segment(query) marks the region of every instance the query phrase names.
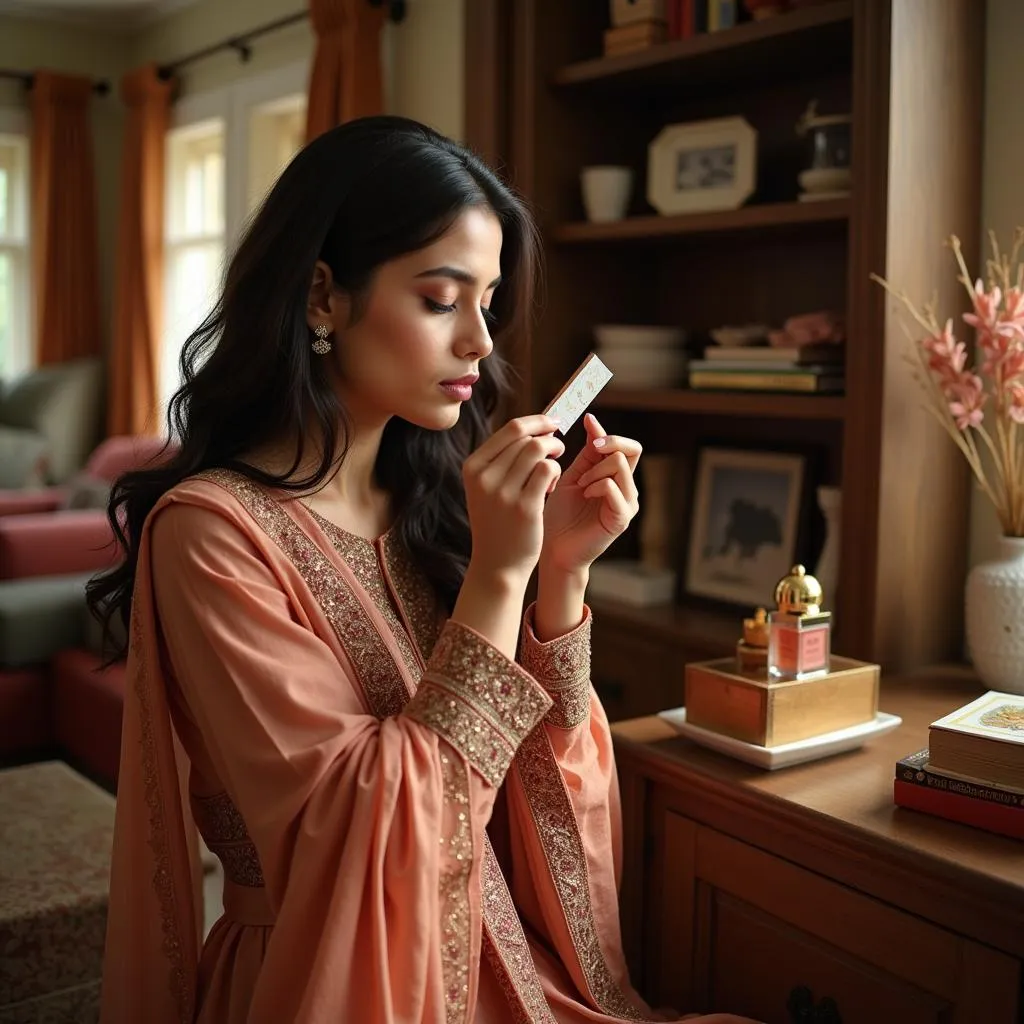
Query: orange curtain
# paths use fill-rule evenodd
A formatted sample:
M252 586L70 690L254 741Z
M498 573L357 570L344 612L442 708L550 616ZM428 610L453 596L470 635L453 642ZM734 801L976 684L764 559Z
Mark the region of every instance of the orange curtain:
M121 169L120 205L115 275L108 428L111 434L157 433L157 372L162 313L165 137L168 131L174 83L159 79L155 65L147 65L123 76L120 93L127 109Z
M40 365L97 355L101 348L96 191L90 111L93 84L88 78L37 70L33 76L31 99L32 129L31 152L32 197L31 206L33 277L36 307L36 358Z
M307 141L340 124L358 117L382 113L383 95L381 57L381 34L386 17L384 6L373 8L367 0L310 0L311 22L318 38L309 89L306 136Z

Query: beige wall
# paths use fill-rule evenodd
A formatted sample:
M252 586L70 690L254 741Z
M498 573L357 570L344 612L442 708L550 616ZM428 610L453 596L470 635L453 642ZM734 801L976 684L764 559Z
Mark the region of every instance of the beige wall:
M1021 169L1024 165L1024 137L1018 127L1021 94L1024 90L1024 63L1021 59L1021 47L1024 42L1024 3L1019 0L988 0L982 215L982 230L985 235L992 228L1003 243L1011 239L1016 226L1024 226L1024 188ZM974 564L993 556L1000 527L989 502L976 487L972 495L971 516L970 561ZM971 269L980 266L980 258Z
M125 69L125 39L91 30L81 25L67 26L51 20L34 20L0 14L0 67L19 69L45 68L58 71L86 74L109 80L112 86L111 93L93 98L93 119L97 192L100 264L104 334L108 335L116 228L116 210L123 113L116 91L118 78ZM0 81L0 107L28 106L28 95L19 82Z

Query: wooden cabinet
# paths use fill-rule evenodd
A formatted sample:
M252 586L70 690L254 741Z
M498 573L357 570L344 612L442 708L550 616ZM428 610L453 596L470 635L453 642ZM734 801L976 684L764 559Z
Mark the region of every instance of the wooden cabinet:
M770 1024L1010 1024L1024 1020L1021 986L1024 949L1024 852L1019 843L893 807L890 794L896 758L917 746L936 712L975 691L940 688L938 696L921 681L904 681L883 693L887 710L903 714L904 726L857 753L775 773L763 773L668 737L656 719L615 725L627 833L623 920L634 979L652 1002L686 1011L731 1012Z

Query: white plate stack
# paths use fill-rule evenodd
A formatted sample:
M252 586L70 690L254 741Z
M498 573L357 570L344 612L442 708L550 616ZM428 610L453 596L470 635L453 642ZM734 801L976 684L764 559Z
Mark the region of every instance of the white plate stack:
M687 354L683 348L686 338L686 332L679 328L658 326L605 324L594 326L597 354L614 374L613 384L624 387L673 387L685 383L687 371Z

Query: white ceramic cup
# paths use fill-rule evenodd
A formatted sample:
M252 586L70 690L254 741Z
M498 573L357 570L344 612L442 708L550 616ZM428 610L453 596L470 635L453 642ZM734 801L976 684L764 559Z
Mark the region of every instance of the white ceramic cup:
M581 173L581 184L583 204L588 220L592 222L606 222L620 219L625 216L631 197L633 185L633 172L630 167L616 166L591 166L583 169Z

